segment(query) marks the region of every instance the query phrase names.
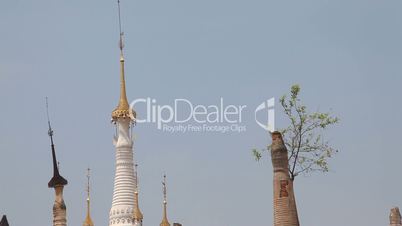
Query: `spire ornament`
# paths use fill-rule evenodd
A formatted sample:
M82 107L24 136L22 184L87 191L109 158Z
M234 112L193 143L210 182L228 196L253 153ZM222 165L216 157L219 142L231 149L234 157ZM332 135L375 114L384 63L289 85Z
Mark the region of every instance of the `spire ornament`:
M135 193L134 202L133 219L134 223L137 223L142 224L143 216L143 215L140 210L139 205L139 200L138 181L138 177L137 170L138 166L139 165L135 164L135 169L134 167L135 173L135 179L134 177L135 183Z
M112 121L116 127L116 132L112 142L116 149L115 154L115 172L113 193L112 206L109 213L109 226L140 226L143 224L133 222L134 214L134 210L136 206L135 201L136 197L135 193L136 189L135 186L134 165L133 138L132 131L135 121L135 113L129 105L126 93L126 89L124 67L124 61L123 49L124 51L123 35L120 16L120 1L118 0L119 18L119 27L120 31L119 35L120 63L120 97L117 108L112 113ZM138 218L141 218L139 214Z
M135 122L136 114L130 106L127 99L126 90L125 78L124 63L125 62L124 57L123 51L124 47L124 43L123 40L124 34L122 31L121 19L120 6L120 0L118 0L119 24L119 30L120 32L119 37L120 59L120 97L118 105L112 112L112 121L115 122L119 119L121 118L125 119L128 118L132 121Z
M63 186L68 184L68 181L61 176L59 172L59 168L58 166L59 164L56 158L55 146L54 143L53 139L54 131L52 130L50 120L48 108L48 99L46 96L46 109L48 124L48 134L50 138L51 144L52 155L53 169L53 176L49 182L48 185L49 188L54 188L59 185L59 186Z
M51 144L52 153L53 167L53 176L49 182L48 185L49 188L54 188L55 192L55 200L53 206L53 226L67 226L67 220L66 216L67 214L66 210L67 210L64 200L63 195L64 186L69 182L60 175L59 170L58 163L56 158L55 147L53 140L53 131L51 127L49 116L48 107L48 100L46 96L46 107L49 130L48 128L48 134L50 138Z
M94 226L94 224L91 218L90 213L90 168L88 168L87 171L87 185L86 189L87 195L87 211L85 220L83 224L83 226Z
M160 226L170 226L170 224L167 218L167 190L166 179L166 175L165 173L164 178L162 183L163 187L163 193L164 197L163 204L163 214L162 223L161 221Z

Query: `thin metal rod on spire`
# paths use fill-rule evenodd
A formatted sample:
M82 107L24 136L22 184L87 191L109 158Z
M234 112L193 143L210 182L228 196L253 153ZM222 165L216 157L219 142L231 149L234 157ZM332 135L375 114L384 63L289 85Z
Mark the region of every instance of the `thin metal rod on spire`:
M53 137L53 130L51 129L51 125L50 121L49 112L48 107L49 109L48 104L48 97L44 98L46 99L46 108L47 118L49 130L48 129L48 134L51 138L53 144L52 135Z
M49 110L48 97L46 97L46 109L48 125L48 134L50 138L51 142L52 154L54 177L59 175L59 162L57 162L55 154L55 149L53 139L53 131L51 127L50 119L49 114Z
M89 201L90 195L90 168L87 168L87 187L86 189L87 193L87 197Z
M118 11L119 27L119 36L120 40L119 45L121 52L122 55L123 53L124 44L123 41L123 36L124 34L122 30L121 15L121 13L120 0L116 1L118 2Z
M119 30L121 35L122 33L121 18L120 1L120 0L118 0L118 14L119 18L118 16L119 22Z
M94 225L91 218L90 213L90 168L87 168L87 184L86 188L87 196L87 213L86 218L84 222L83 226L92 226Z
M170 224L167 218L167 190L166 186L167 188L166 181L166 174L164 174L164 178L162 183L163 187L164 200L163 201L163 216L162 221L160 225L161 226L170 226Z
M163 188L164 202L168 201L167 200L167 195L166 180L166 174L164 174L164 178L162 184L163 184Z

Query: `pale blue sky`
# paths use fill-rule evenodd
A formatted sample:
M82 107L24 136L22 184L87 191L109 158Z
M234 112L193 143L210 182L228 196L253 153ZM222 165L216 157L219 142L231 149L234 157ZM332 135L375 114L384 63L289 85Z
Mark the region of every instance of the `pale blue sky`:
M141 97L154 97L161 103L167 103L175 98L187 98L195 103L208 104L218 103L220 97L233 104L251 106L246 116L247 132L240 134L166 134L149 125L138 125L135 129L137 158L140 168L141 204L145 225L159 225L162 209L161 179L164 171L168 174L169 220L188 226L214 226L269 225L272 220L272 170L269 157L258 163L254 161L250 151L252 147L265 147L269 142L268 135L254 123L252 108L270 97L278 97L287 92L291 84L298 83L302 86L302 98L311 109L332 110L341 118L341 123L327 133L327 137L340 152L331 162L332 169L330 173L297 178L295 189L302 225L317 226L361 225L368 226L388 225L389 208L396 205L402 206L402 148L400 144L402 107L400 103L402 79L402 0L374 1L316 1L218 0L186 1L182 0L160 1L122 0L124 29L126 36L126 66L128 95L130 100ZM117 105L119 65L117 10L116 1L38 0L1 0L0 8L0 214L7 214L11 225L51 225L53 193L46 185L51 176L51 159L43 97L49 96L58 159L61 163L61 174L69 180L65 193L69 225L81 225L85 212L85 170L89 166L93 169L92 214L96 225L107 225L112 196L114 168L113 126L109 123L111 110ZM283 116L277 107L278 127L284 126Z

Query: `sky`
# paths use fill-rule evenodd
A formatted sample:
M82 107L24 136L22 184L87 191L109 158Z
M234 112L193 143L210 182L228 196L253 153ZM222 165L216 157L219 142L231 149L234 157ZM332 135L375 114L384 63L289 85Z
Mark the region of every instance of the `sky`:
M390 208L402 205L402 151L400 140L402 107L400 103L402 79L402 2L398 0L379 1L369 0L327 1L209 0L197 1L181 0L159 1L121 0L125 47L127 94L130 101L140 98L153 98L161 105L170 104L177 98L185 98L196 104L217 105L222 97L227 104L246 105L243 124L248 128L243 132L218 133L208 132L168 133L157 129L156 124L138 124L135 128L135 161L139 164L140 204L144 217L144 225L158 225L162 217L162 175L166 172L168 183L168 216L171 223L179 222L187 226L215 226L268 225L273 222L272 203L272 166L267 152L259 163L252 157L251 148L265 148L270 142L269 134L254 121L254 109L265 100L288 93L292 83L301 85L301 98L310 111L330 111L340 118L340 123L325 132L325 137L339 152L330 162L331 172L298 177L294 183L301 225L318 226L360 225L369 226L387 225ZM0 8L0 214L7 214L10 225L51 225L54 191L46 186L52 175L51 155L46 120L45 97L49 96L49 109L55 136L56 149L61 173L69 182L65 189L69 225L81 225L85 217L85 200L86 168L92 168L92 217L96 225L107 225L113 190L114 167L113 126L110 122L110 114L117 104L119 96L119 66L117 1L73 0L1 0ZM284 128L288 123L277 102L276 107L276 128Z

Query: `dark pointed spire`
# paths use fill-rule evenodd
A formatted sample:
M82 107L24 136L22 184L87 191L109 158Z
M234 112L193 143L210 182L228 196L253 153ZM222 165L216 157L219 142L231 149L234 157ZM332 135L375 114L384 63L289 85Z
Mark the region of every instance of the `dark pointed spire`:
M6 215L3 215L3 216L0 222L0 226L9 226L9 225Z
M51 127L48 110L48 105L47 96L46 99L46 105L48 124L49 128L48 133L49 137L50 137L52 153L53 167L53 176L49 182L48 185L49 188L53 188L57 186L57 185L61 185L62 186L67 185L68 181L62 177L59 173L58 164L56 157L55 148L53 140L53 131Z

